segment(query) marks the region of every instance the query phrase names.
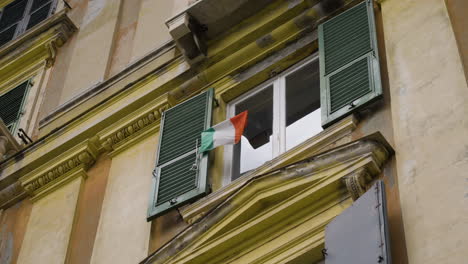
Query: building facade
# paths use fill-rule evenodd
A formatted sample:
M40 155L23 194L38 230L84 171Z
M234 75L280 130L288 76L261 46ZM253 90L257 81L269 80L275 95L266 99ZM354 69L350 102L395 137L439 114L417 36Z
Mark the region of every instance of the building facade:
M161 0L0 0L0 199L0 263L332 263L466 263L468 242L468 33L468 2L461 0ZM199 153L200 132L248 110L248 123L239 144L219 147L206 153Z

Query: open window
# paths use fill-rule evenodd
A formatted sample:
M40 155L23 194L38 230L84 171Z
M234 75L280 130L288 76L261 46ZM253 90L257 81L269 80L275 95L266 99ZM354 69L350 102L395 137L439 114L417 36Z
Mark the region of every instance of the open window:
M358 112L381 97L382 93L373 8L373 1L364 1L319 25L319 56L313 56L299 63L277 76L229 103L227 111L227 119L245 110L249 111L248 123L241 141L238 145L225 147L224 185L234 180L291 149L353 112Z
M228 112L229 118L245 110L249 111L248 123L240 143L233 146L225 146L226 152L226 157L232 157L231 161L225 164L226 183L227 183L256 168L275 157L291 149L321 131L320 88L320 77L319 62L317 56L312 56L257 88L242 96L228 105Z

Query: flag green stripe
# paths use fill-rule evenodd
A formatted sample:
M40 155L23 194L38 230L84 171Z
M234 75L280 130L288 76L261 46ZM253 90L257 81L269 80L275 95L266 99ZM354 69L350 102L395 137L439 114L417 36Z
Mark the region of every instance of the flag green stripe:
M201 136L201 140L200 153L213 149L213 144L214 140L213 139L213 134L215 133L215 129L213 129L212 127L202 132Z

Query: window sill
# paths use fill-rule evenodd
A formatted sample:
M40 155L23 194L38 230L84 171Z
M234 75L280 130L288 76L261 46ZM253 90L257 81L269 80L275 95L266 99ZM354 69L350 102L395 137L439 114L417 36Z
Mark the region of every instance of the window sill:
M191 204L181 208L179 210L184 220L189 223L192 223L205 215L232 194L238 190L251 179L264 174L309 157L320 153L328 149L347 143L351 141L350 134L356 128L358 121L354 115L351 115L331 126L292 149L266 163L253 171L246 174L232 182L228 185Z

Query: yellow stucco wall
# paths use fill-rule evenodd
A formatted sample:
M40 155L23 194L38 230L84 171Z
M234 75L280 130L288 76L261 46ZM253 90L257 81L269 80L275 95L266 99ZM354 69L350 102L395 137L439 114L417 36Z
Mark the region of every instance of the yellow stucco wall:
M80 25L80 29L77 36L78 40L74 48L63 90L60 97L59 103L62 104L92 86L104 80L107 72L111 54L114 43L114 35L116 31L116 26L118 21L121 4L121 0L108 1L104 0L96 0L88 2L86 13Z
M25 264L29 263L40 264L59 264L65 262L67 254L68 245L75 217L76 206L83 179L81 176L73 180L60 189L54 192L34 203L32 209L17 263Z
M445 5L443 0L412 1L408 0L389 0L383 2L382 8L390 85L398 176L409 263L465 263L468 257L465 249L468 247L468 230L465 226L468 222L468 187L466 173L468 169L468 138L465 133L468 129L468 91L455 39Z
M28 200L24 200L0 212L0 263L5 264L10 264L17 263L17 259L21 248L32 207L32 203Z
M162 0L158 1L148 0L141 0L141 5L134 40L132 52L132 60L138 59L146 54L159 47L164 43L172 39L165 24L166 20L171 17L174 3L172 0Z
M138 143L130 149L123 152L112 158L112 164L110 170L98 228L94 245L93 254L90 263L100 264L101 263L137 263L147 256L151 224L146 222L146 214L152 179L151 174L154 164L157 138L156 134Z
M468 90L457 43L444 0L384 0L376 14L384 91L384 102L369 113L360 116L360 122L347 140L354 140L378 131L396 148L396 156L384 168L380 176L386 180L393 254L397 263L405 263L407 250L409 263L464 263L468 257L464 250L468 245L468 228L468 179L464 176L468 170L468 119ZM187 226L176 209L148 224L145 219L151 187L151 172L154 166L158 135L154 134L111 157L101 157L91 170L82 190L81 177L34 203L24 239L21 223L14 227L17 238L22 244L18 263L63 263L68 256L70 263L79 263L83 260L93 263L137 263L169 241ZM69 3L74 7L70 14L81 29L58 52L56 63L47 79L45 98L40 118L95 84L116 74L133 62L171 40L164 20L195 1L183 0L111 0L76 0ZM136 98L150 98L159 88L169 90L186 80L178 77L190 71L188 63L181 63L166 74L150 76L146 84L127 91L124 99L105 106L96 114L90 115L70 129L61 131L47 146L30 156L48 155L50 149L62 148L83 131L115 125L100 123L104 117L117 113L131 116L139 106L132 101ZM253 25L248 42L240 32L212 44L223 56L220 63L205 69L208 74L189 87L193 91L210 82L214 83L228 70L235 67L228 61L234 57L237 64L244 65L245 56L233 56L240 49L226 52L224 48L242 42L243 47L254 43L258 33ZM222 188L223 149L213 151L210 170L213 192ZM213 123L224 120L226 102L221 102L221 106L214 110ZM174 58L174 49L157 59L160 66ZM6 211L1 217L4 223L12 223L17 215ZM102 199L92 209L92 214L87 214L86 202ZM265 74L243 88L250 89L263 80ZM264 245L264 250L278 245L272 243ZM126 108L126 103L133 104L131 111ZM84 258L77 249L86 250ZM101 196L95 197L95 191L101 191ZM176 78L175 84L166 84ZM245 25L240 31L251 27ZM103 151L99 155L109 155Z

